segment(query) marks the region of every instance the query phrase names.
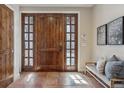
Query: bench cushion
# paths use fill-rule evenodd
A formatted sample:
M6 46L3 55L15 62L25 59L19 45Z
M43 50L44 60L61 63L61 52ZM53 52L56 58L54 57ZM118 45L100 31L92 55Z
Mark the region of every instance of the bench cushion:
M92 64L88 64L87 63L86 68L99 78L105 83L110 86L110 80L103 74L98 73L97 68L96 70L96 65Z

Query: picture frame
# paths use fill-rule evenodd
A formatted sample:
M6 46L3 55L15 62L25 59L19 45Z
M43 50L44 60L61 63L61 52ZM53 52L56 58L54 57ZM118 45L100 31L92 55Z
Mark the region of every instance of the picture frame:
M124 43L124 17L122 17L124 16L120 17L112 21L107 24L107 45L123 45Z
M106 32L107 34L107 24L105 24L103 25L98 27L97 30L97 45L106 45L107 43L107 37L106 39L107 35Z

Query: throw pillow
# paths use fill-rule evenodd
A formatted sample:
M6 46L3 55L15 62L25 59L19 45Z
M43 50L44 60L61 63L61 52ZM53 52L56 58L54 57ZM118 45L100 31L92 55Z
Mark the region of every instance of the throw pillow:
M108 79L115 78L124 78L124 61L109 61L106 63L105 70L105 74Z
M96 69L97 69L98 73L103 74L104 73L104 69L106 61L104 57L100 58L97 62Z
M109 61L119 61L118 57L115 55L114 55L109 59L107 60Z

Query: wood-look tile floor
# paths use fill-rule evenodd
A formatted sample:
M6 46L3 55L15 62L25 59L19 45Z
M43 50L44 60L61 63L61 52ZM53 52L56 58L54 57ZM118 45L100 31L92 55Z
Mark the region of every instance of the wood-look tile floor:
M100 85L95 79L90 76L82 74L83 73L73 72L24 72L21 74L21 78L18 80L9 85L8 88L101 88L104 87Z

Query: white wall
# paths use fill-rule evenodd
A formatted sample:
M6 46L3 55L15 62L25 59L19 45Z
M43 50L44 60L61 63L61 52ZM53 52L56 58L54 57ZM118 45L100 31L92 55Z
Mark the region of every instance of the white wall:
M93 43L92 54L92 59L95 60L99 57L102 56L104 56L108 58L109 57L113 55L114 54L115 54L119 57L121 58L119 59L124 59L124 45L113 45L101 46L97 46L97 32L96 28L99 26L109 22L110 21L111 21L121 16L124 16L124 5L120 5L122 4L118 5L98 5L94 6L93 11L93 19L92 17L93 21L93 39L92 43L93 41L92 45Z
M18 5L12 5L10 4L6 6L10 7L9 8L13 10L14 14L14 80L17 80L20 76L19 72L21 59L21 35L20 26L21 28L20 21L20 10Z
M20 21L20 11L26 11L31 12L36 11L34 12L56 11L60 12L65 11L76 11L80 12L79 25L79 35L78 39L79 47L79 59L78 61L79 65L78 70L80 71L84 70L84 65L86 61L95 60L99 57L103 56L108 57L113 56L111 55L115 54L121 58L124 59L124 54L123 56L124 50L124 46L122 45L118 45L120 46L115 45L109 46L111 45L103 46L97 46L97 33L96 28L101 25L107 23L112 20L117 18L123 15L124 15L124 10L123 12L124 6L124 5L96 5L92 8L65 8L56 8L52 7L50 8L44 7L46 8L34 7L21 7L19 12L19 8L18 5L8 5L14 12L14 53L15 51L14 58L14 80L16 80L19 76L19 69L21 65L21 33L20 26L21 28ZM86 34L86 46L82 46L83 41L81 37L83 35L81 34Z
M78 64L79 62L79 68L78 66L79 71L85 70L84 69L84 65L86 61L95 60L100 57L102 56L109 57L115 54L121 58L123 59L124 57L123 55L124 51L124 46L122 45L116 46L118 45L109 46L111 45L103 46L97 46L97 36L96 38L97 33L96 28L101 25L106 23L123 15L124 15L124 10L123 12L124 6L124 5L96 5L92 8L66 8L68 7L61 8L57 7L57 8L52 7L50 8L44 7L46 8L40 7L26 7L20 8L20 11L26 11L30 12L35 11L35 12L56 11L61 11L59 12L66 11L78 11L80 12L79 25L79 41L78 39L79 47L79 59ZM20 37L16 40L14 40L18 43L19 47L18 48L15 44L16 49L18 50L17 53L19 56L14 60L19 60L16 62L21 62L21 58L20 60L21 54L21 44L20 46L21 36L20 38L21 34L20 31L17 36L15 36L16 39L18 35ZM86 46L82 46L82 44L83 42L81 37L84 32L87 36L86 37ZM17 16L19 15L18 13Z
M78 46L79 52L78 57L79 55L78 62L78 66L79 64L78 69L80 71L84 70L84 66L85 62L89 60L91 57L91 30L92 32L91 27L91 15L92 17L91 12L92 14L91 9L92 8L65 8L67 7L62 8L56 7L57 8L53 7L49 8L45 7L46 8L40 7L24 7L19 9L22 11L30 12L34 12L35 10L35 14L37 12L45 12L50 11L48 12L52 11L50 12L55 11L61 12L65 11L63 12L74 11L78 11L80 12L79 25L79 30L78 35L79 33L78 37L79 35L78 39L79 47ZM86 46L82 46L82 40L81 36L84 32L87 36L86 38L87 40L87 44Z
M21 65L21 32L20 27L21 27L20 23L20 11L23 11L33 12L33 11L37 12L54 11L61 11L59 12L66 11L78 11L80 12L79 25L79 41L78 39L79 47L79 61L78 59L79 67L78 66L79 71L85 70L84 69L84 64L86 61L95 60L99 57L103 56L108 57L113 56L111 55L115 54L121 58L122 59L124 59L124 54L123 56L124 50L124 46L122 45L115 45L97 46L97 32L96 28L101 25L107 23L112 20L124 15L124 10L123 12L124 6L124 5L96 5L92 8L65 8L56 8L52 7L52 8L29 7L30 8L26 7L20 8L20 10L19 12L19 8L18 5L8 5L14 12L14 53L15 51L14 58L14 80L16 80L19 76L19 69ZM86 34L86 46L82 46L83 41L81 37L83 35L81 34Z

